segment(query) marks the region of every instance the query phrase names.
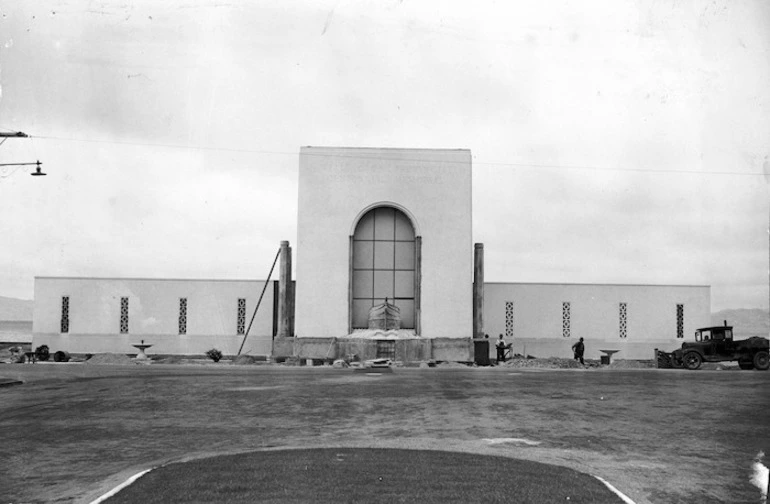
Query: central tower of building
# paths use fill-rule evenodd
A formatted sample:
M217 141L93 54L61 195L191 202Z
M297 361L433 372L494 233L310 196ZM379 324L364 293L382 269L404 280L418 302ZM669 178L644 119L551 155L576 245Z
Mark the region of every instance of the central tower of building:
M469 150L304 147L300 149L295 329L300 356L312 357L323 344L314 345L312 339L325 341L329 338L355 339L367 325L370 308L386 302L397 305L401 316L401 329L407 331L426 358L441 360L470 360L472 331L472 227L471 154Z

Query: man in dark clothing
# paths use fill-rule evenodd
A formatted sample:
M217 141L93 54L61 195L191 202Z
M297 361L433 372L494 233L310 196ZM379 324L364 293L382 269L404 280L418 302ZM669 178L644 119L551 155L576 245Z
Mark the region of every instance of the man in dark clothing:
M508 347L505 342L501 333L499 339L496 343L497 355L497 363L505 362L505 351Z
M572 347L574 354L574 359L579 360L582 365L584 365L584 361L583 356L585 347L583 342L583 338L581 337L578 342L575 343Z

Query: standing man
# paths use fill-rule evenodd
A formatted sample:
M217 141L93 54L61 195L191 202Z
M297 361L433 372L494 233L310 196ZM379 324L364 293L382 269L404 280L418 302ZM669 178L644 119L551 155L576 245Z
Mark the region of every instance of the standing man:
M496 343L497 355L497 363L505 362L505 351L507 346L503 338L503 334L499 334L499 338Z
M583 358L585 346L583 342L583 338L580 337L579 341L572 345L572 349L574 353L574 359L580 361L581 365L584 365L584 360Z

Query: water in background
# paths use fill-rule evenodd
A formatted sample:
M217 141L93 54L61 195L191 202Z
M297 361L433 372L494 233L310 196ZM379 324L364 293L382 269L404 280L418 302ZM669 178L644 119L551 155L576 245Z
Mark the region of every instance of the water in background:
M4 321L0 320L0 343L20 343L24 342L29 343L32 341L32 321Z

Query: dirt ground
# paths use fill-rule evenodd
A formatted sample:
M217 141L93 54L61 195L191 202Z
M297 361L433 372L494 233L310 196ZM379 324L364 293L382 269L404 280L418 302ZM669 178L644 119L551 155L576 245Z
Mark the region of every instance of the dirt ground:
M605 369L548 370L513 367L397 369L392 373L372 375L345 369L274 366L235 366L222 363L208 366L148 365L117 366L73 364L0 365L0 377L23 380L26 384L0 388L0 475L0 502L88 502L138 472L165 462L217 454L288 447L371 447L439 449L508 456L565 466L603 478L638 503L696 503L757 502L760 492L749 483L750 466L758 451L770 452L770 372Z

